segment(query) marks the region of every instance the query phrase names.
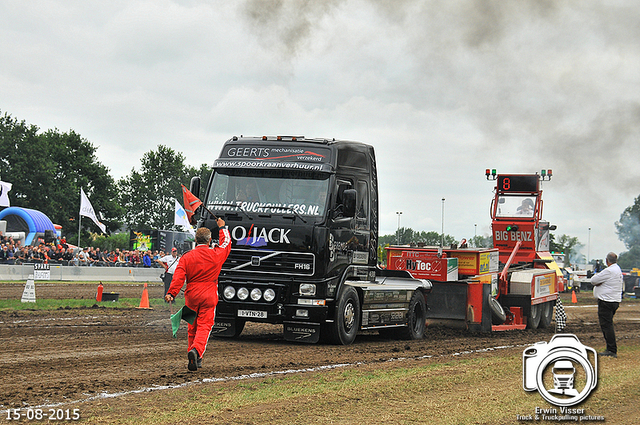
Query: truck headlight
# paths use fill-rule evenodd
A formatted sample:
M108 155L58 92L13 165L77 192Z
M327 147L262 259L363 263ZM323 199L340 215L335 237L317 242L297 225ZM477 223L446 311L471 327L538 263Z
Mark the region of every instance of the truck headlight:
M233 298L235 296L236 292L235 288L232 286L226 286L224 289L223 294L225 299L229 300Z
M305 283L301 283L299 287L299 294L303 296L315 296L316 292L316 286L315 284Z
M274 290L272 289L266 289L263 296L265 300L265 301L270 302L274 300L276 296L276 294Z
M259 301L262 296L262 292L260 289L256 288L254 288L251 292L251 299L254 301Z
M247 288L243 287L239 289L238 288L237 295L240 300L245 300L248 298L249 294L249 292Z

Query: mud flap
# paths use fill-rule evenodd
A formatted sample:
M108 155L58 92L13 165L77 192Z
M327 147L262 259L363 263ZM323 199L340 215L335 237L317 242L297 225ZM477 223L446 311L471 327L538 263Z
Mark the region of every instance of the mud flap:
M235 337L240 333L237 330L239 325L235 319L231 319L221 318L216 317L214 324L211 330L210 336L221 337Z
M467 304L468 292L466 283L444 282L432 282L432 287L431 291L427 296L427 319L442 319L466 321L467 315Z
M320 325L318 324L294 322L284 322L284 339L288 341L308 343L318 343L320 336Z
M492 328L492 312L489 303L489 298L492 297L491 292L491 285L483 285L482 299L483 301L481 319L480 323L470 323L468 327L469 330L475 332L491 332Z

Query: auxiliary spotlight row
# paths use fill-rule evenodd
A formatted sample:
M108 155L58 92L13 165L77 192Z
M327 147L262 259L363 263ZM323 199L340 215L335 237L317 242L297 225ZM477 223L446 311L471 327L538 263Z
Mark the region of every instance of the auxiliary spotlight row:
M276 295L275 291L272 289L267 289L263 292L260 288L254 288L250 290L245 287L241 287L236 291L235 287L229 285L225 287L223 291L223 295L226 300L232 300L236 297L242 301L246 300L250 297L255 302L259 301L262 299L267 302L271 302L275 299Z

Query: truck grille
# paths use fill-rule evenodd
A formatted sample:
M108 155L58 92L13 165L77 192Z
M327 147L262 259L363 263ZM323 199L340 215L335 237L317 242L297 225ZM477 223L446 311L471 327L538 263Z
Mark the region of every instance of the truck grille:
M315 270L315 258L313 254L309 253L299 253L279 251L244 249L232 249L228 258L223 266L223 270L228 271L254 273L262 273L281 274L307 276L313 275Z

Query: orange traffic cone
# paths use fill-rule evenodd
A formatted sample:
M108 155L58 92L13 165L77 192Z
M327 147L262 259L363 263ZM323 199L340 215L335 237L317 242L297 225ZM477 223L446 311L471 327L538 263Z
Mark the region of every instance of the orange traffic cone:
M575 290L573 290L572 293L572 303L577 303L577 298L575 292Z
M140 304L138 308L139 309L151 309L150 305L149 304L149 298L148 294L147 283L145 283Z
M100 282L98 286L96 298L96 301L101 302L102 300L103 290L104 288L102 282Z

